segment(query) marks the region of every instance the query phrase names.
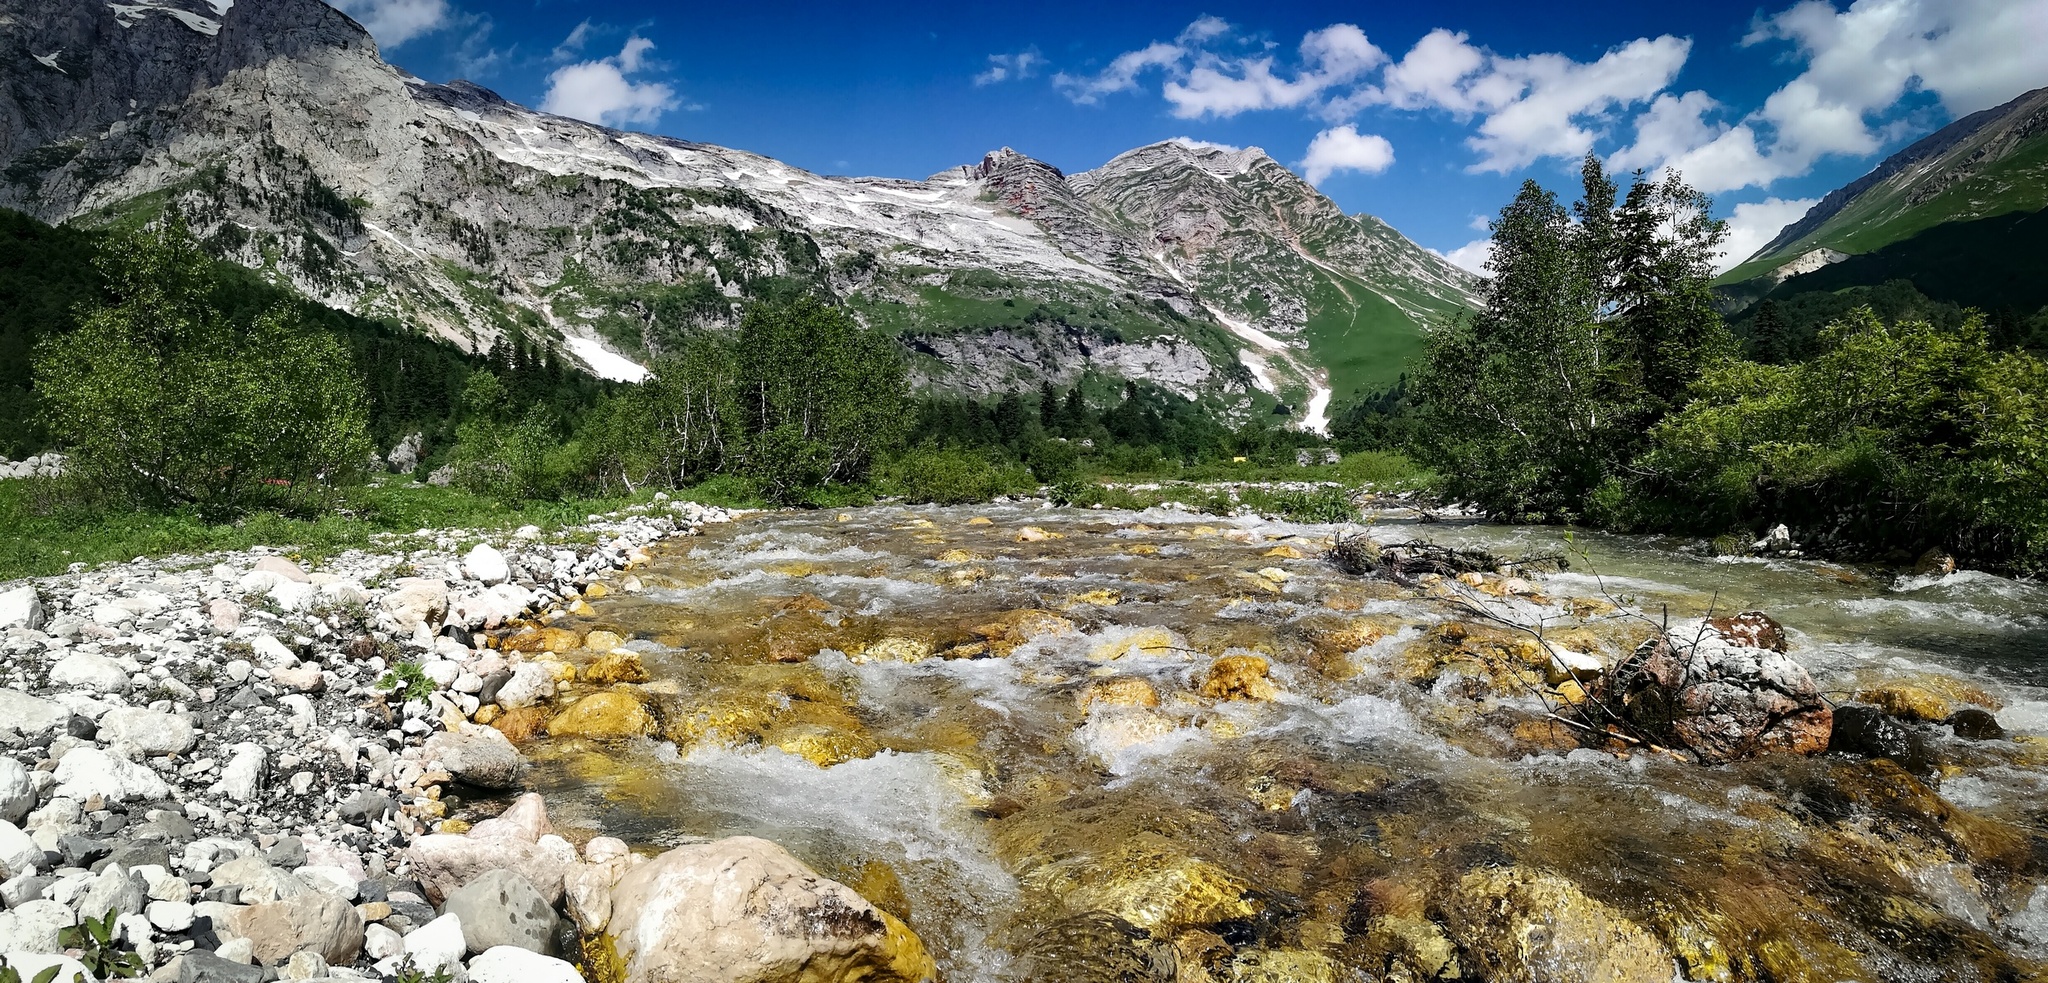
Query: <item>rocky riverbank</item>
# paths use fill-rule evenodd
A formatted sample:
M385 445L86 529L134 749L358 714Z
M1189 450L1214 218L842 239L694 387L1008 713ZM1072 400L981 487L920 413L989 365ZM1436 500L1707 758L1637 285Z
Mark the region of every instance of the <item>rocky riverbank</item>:
M0 878L0 954L26 978L43 969L179 981L429 979L438 971L479 982L579 980L556 908L566 883L596 883L582 867L627 868L624 844L600 839L576 846L553 834L535 795L474 828L443 819L459 796L484 801L518 785L523 762L502 732L476 724L554 696L553 667L492 646L492 633L546 641L548 622L607 593L634 592L648 545L730 517L721 509L660 500L547 536L531 526L505 536L432 529L309 564L276 550L135 561L0 589ZM801 883L801 864L768 850L763 885ZM112 914L114 931L103 944L66 929ZM121 950L138 957L127 971L111 964ZM840 906L858 916L857 896ZM592 904L588 889L569 902Z

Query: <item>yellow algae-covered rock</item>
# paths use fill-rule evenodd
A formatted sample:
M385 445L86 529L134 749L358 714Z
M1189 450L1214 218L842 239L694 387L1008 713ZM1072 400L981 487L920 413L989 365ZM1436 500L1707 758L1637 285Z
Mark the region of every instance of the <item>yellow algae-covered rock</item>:
M1201 687L1201 694L1212 699L1270 701L1279 694L1268 677L1270 665L1265 658L1253 655L1229 655L1216 659Z
M990 654L1005 658L1018 646L1041 636L1070 634L1078 630L1074 622L1053 612L1037 609L1022 609L1002 613L993 621L970 629L971 633L985 640Z
M931 657L935 649L929 640L901 636L887 636L869 644L857 654L849 653L850 660L857 664L880 662L914 663Z
M583 682L598 685L607 685L617 683L645 683L649 677L639 654L630 651L620 650L607 653L583 668L579 674Z
M496 703L487 703L480 705L471 719L478 724L488 725L498 718L502 710Z
M1144 707L1155 707L1159 705L1159 696L1151 681L1138 677L1125 676L1105 679L1090 684L1076 695L1077 708L1085 714L1094 705Z
M831 604L811 593L802 593L784 601L777 607L778 613L815 612L825 612L834 609Z
M1367 931L1363 947L1371 964L1401 967L1408 972L1407 980L1462 979L1455 946L1438 925L1417 915L1401 914L1373 919ZM1403 978L1390 975L1390 980Z
M1956 711L1953 703L1927 688L1910 684L1896 683L1855 692L1856 701L1875 704L1891 716L1908 721L1927 721L1936 722L1948 719Z
M1215 527L1207 525L1198 525L1186 531L1186 535L1193 538L1204 538L1219 536L1220 530Z
M1257 571L1257 576L1276 584L1282 584L1291 579L1293 575L1287 571L1276 567L1266 567Z
M821 767L831 767L848 761L869 758L881 750L880 745L867 735L812 723L794 723L770 729L763 737L763 744L806 759Z
M1104 766L1115 768L1124 752L1175 733L1181 727L1175 719L1150 708L1138 706L1117 706L1098 704L1092 708L1087 720L1075 732L1076 742L1095 755Z
M945 551L936 558L938 562L952 564L979 562L989 559L986 555L964 549L956 548Z
M578 598L570 603L566 610L571 614L581 617L593 617L597 614L594 608L582 599Z
M968 520L966 524L972 526L976 526L993 525L993 520L985 516L976 516Z
M572 630L550 627L525 630L498 640L498 648L505 651L518 652L549 652L553 653L568 652L583 647L581 634Z
M626 692L609 691L589 695L576 702L548 723L549 735L560 738L576 738L607 739L642 736L653 730L654 720L636 696Z
M550 711L547 707L535 705L509 709L495 715L488 723L515 744L523 743L533 738L545 729Z
M1467 571L1456 575L1455 579L1458 583L1475 588L1484 586L1486 582L1485 575L1479 572Z
M1148 544L1137 544L1125 548L1124 552L1130 555L1143 556L1154 556L1159 555L1161 551L1159 547Z
M1055 539L1064 538L1061 534L1049 532L1041 527L1031 526L1025 526L1018 530L1014 537L1014 541L1022 543L1047 541Z
M584 587L583 596L590 599L601 599L609 596L610 590L602 582L594 582Z
M1297 949L1252 949L1238 954L1231 965L1231 979L1236 983L1328 983L1337 979L1335 964L1323 954Z
M1100 588L1079 593L1068 597L1069 606L1114 606L1122 603L1124 593L1112 588Z
M1211 925L1251 917L1257 910L1247 897L1249 886L1216 864L1187 854L1181 845L1156 833L1140 833L1119 843L1103 855L1065 858L1033 871L1025 877L1026 885L1059 899L1075 913L1100 912L1114 915L1156 937L1169 937L1178 929Z
M699 744L738 744L752 742L773 725L783 710L783 694L776 692L719 692L700 695L695 700L664 703L664 736L685 750Z
M592 651L607 652L620 647L625 643L623 637L613 631L604 629L590 631L583 639L583 647Z
M609 957L595 962L620 976L616 983L922 983L937 979L935 964L919 938L895 916L880 909L843 884L823 878L774 843L751 837L733 837L708 843L679 847L628 870L612 889L612 915L607 926Z
M1294 545L1284 543L1265 552L1261 555L1268 558L1289 559L1301 559L1308 558L1311 554Z
M986 568L978 566L956 568L948 571L944 580L950 585L956 587L969 587L989 578L990 573Z
M1099 643L1086 654L1089 660L1098 662L1109 661L1132 655L1158 657L1175 654L1188 648L1184 640L1171 630L1159 627L1145 627L1116 639Z
M1475 960L1483 978L1508 983L1546 983L1557 979L1588 983L1669 983L1674 973L1673 956L1651 933L1558 875L1530 869L1488 867L1466 874L1440 903L1446 926L1463 951Z
M783 561L769 564L762 567L765 572L794 578L805 578L830 572L829 568L822 564L808 561Z

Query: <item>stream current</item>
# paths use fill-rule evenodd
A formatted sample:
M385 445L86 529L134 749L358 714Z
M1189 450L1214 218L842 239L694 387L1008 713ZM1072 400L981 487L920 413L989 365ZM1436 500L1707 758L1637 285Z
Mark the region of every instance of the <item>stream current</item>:
M557 625L615 631L643 660L661 734L616 745L540 738L525 746L556 821L653 849L739 833L769 838L911 924L950 980L1620 980L1643 978L1628 954L1647 950L1668 964L1664 980L2023 980L2048 976L2048 589L1975 572L1914 578L1805 561L1708 559L1651 539L1579 535L1569 572L1427 592L1344 575L1320 556L1342 528L1191 515L1050 509L1028 505L758 514L671 544L636 575L646 585ZM1940 763L1923 783L1887 762L1825 754L1703 766L1626 748L1588 748L1544 711L1558 694L1514 666L1518 634L1497 621L1532 626L1611 665L1661 622L1761 609L1785 625L1792 655L1836 701L1892 687L1996 710L2005 738L1966 742L1937 722L1912 723ZM1388 520L1370 528L1381 542L1421 538L1513 556L1564 552L1561 529Z

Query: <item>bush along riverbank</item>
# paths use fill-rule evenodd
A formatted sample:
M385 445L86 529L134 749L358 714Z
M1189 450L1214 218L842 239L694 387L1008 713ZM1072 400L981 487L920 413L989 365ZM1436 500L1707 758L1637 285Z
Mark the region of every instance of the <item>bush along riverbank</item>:
M477 848L458 857L430 845L452 799L517 788L522 760L502 732L470 722L551 698L558 680L519 652L489 648L487 631L533 626L523 637L548 638L544 623L605 593L638 590L631 572L652 544L730 518L725 509L657 499L547 536L530 526L506 536L430 530L335 555L310 568L273 548L139 561L16 584L0 591L0 902L0 953L25 981L54 966L63 980L139 977L184 981L358 979L512 981L579 980L558 941L553 911L579 850L548 831L536 798L456 839ZM584 846L590 860L617 863L623 846L598 841ZM501 886L489 872L514 864L531 878Z

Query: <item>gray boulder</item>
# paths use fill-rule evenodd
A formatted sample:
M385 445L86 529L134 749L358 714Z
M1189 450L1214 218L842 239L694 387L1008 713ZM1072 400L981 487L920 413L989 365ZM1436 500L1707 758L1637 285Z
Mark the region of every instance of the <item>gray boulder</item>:
M39 629L46 623L46 612L34 587L30 585L22 586L0 593L0 630L17 627Z
M465 725L460 732L441 732L429 737L423 748L428 760L438 759L449 774L459 781L489 789L510 789L518 785L524 766L521 756L509 739L496 729L482 726Z
M485 874L447 897L443 910L459 917L469 953L478 954L497 946L512 946L545 955L554 955L559 919L548 903L526 878L512 871L500 869Z
M197 744L198 734L190 720L182 716L139 708L116 708L103 715L98 722L98 740L108 743L125 742L150 755L182 754Z

